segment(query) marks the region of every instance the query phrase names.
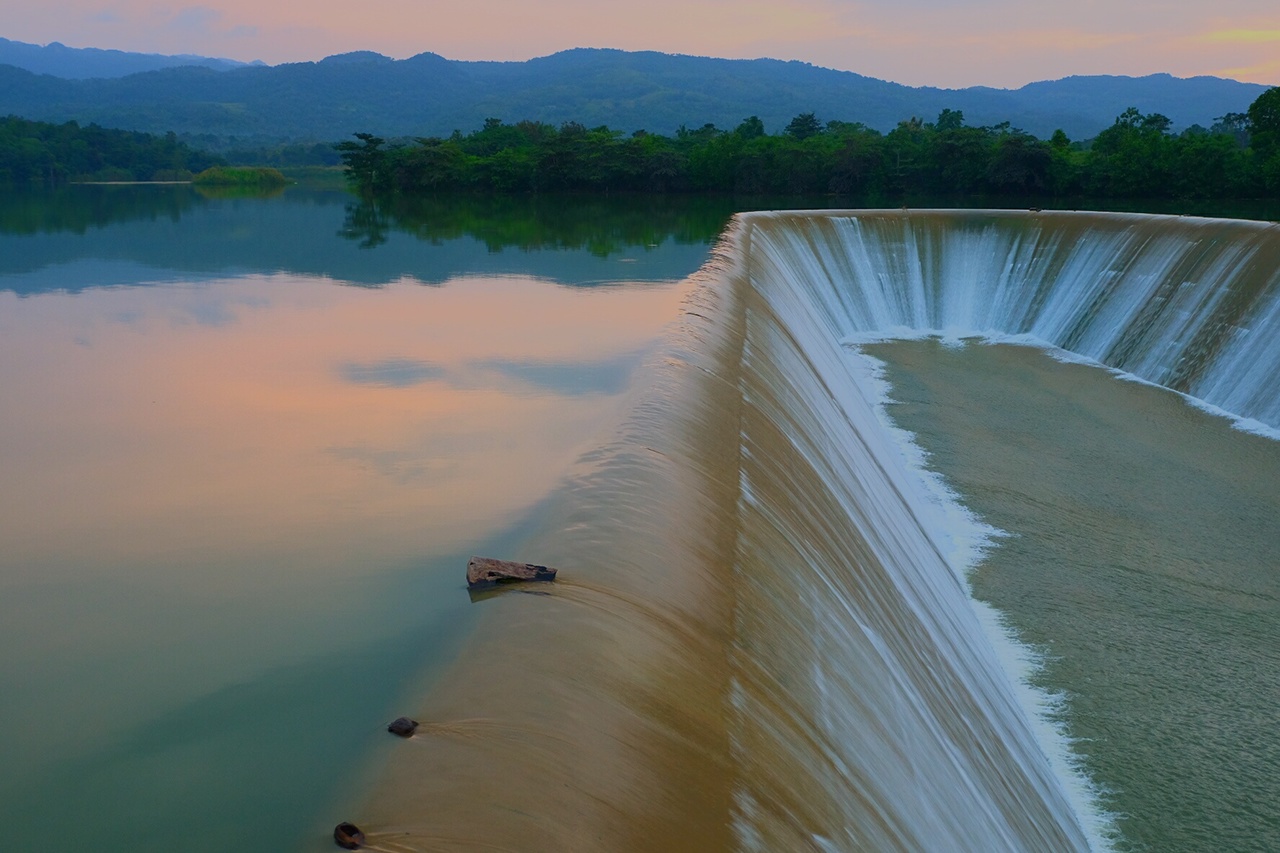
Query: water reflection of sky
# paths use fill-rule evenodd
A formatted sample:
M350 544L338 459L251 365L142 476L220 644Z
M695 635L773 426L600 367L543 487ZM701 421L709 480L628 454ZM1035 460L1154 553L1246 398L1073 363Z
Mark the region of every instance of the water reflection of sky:
M616 402L639 358L674 311L671 285L576 291L517 277L477 278L435 289L401 285L374 291L354 290L291 275L150 288L116 288L24 299L0 297L1 373L8 398L0 423L0 443L9 450L4 538L12 549L74 548L139 552L199 539L210 545L223 537L278 548L294 533L312 531L296 546L313 547L351 524L388 531L408 523L416 535L460 540L544 494ZM395 469L395 488L370 476Z
M83 820L110 823L121 799L151 802L179 838L205 815L266 799L242 781L246 771L291 794L298 809L315 808L327 795L306 743L270 739L302 700L326 706L313 725L372 732L398 682L428 659L420 648L402 660L372 658L375 649L423 631L457 643L447 627L468 606L455 556L490 547L557 485L568 466L622 415L634 370L678 311L683 286L667 282L576 289L527 275L473 275L431 287L405 281L370 290L295 273L33 293L0 292L0 450L6 482L0 500L0 676L20 697L0 708L0 758L10 771L0 793L25 820L50 825L68 789L86 804ZM356 660L371 683L351 696L324 694ZM69 712L93 722L93 740L69 739L49 721ZM268 818L280 833L300 819L281 804ZM75 821L65 826L67 850L81 841ZM188 718L216 736L174 728ZM267 756L249 772L240 764L248 755Z
M628 377L640 358L638 353L627 353L594 362L524 362L506 359L489 359L473 361L454 369L427 362L401 358L393 358L371 363L351 363L341 366L340 375L349 382L372 386L402 388L434 381L444 382L457 389L474 389L497 383L514 392L520 391L523 385L525 392L557 395L616 394L624 390Z

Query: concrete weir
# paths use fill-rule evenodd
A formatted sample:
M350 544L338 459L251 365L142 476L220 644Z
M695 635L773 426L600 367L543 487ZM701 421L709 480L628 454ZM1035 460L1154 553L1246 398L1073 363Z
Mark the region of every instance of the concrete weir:
M402 840L404 849L699 851L1080 851L1106 848L1108 829L1087 789L1044 734L973 606L947 512L881 417L881 385L851 343L936 333L1033 337L1274 427L1280 418L1280 230L1267 224L1116 214L978 211L741 214L726 233L660 351L643 369L643 389L622 425L580 461L540 515L539 531L518 547L566 570L541 596L498 596L485 605L482 626L454 666L413 711L425 724L391 759L359 819ZM539 791L535 804L505 794Z

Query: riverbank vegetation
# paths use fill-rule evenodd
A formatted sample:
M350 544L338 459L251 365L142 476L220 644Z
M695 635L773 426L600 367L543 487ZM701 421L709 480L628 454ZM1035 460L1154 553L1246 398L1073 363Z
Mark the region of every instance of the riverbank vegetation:
M628 136L607 127L588 128L572 121L557 127L533 120L510 124L491 118L476 132L393 143L366 132L337 145L352 185L365 192L419 194L441 191L544 192L713 192L743 194L825 194L845 197L990 194L1026 199L1112 197L1164 199L1273 198L1280 196L1280 87L1260 95L1247 114L1225 114L1211 128L1193 127L1175 134L1167 117L1129 109L1093 140L1072 142L1061 130L1045 141L1008 125L969 127L960 111L945 110L931 123L912 117L884 135L859 123L820 120L813 112L796 116L780 133L770 134L754 115L729 131L709 124L695 130L682 128L671 137L639 131Z
M157 135L103 128L93 124L82 127L74 121L61 124L38 122L10 116L0 119L0 186L42 185L51 186L77 181L189 181L194 174L224 162L221 158L193 148L178 140L174 134Z

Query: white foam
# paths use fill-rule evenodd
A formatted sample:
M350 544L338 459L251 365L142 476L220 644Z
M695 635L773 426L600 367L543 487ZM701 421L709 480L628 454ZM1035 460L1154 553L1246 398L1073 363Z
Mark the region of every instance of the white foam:
M963 498L946 481L942 474L928 467L929 454L917 443L915 434L896 425L888 411L893 402L891 384L884 378L886 363L855 348L849 348L860 381L875 404L876 412L886 433L891 436L907 469L918 476L920 486L938 512L934 528L930 530L953 571L964 580L970 603L1010 682L1010 690L1033 725L1036 736L1084 827L1092 850L1111 851L1119 835L1114 816L1102 804L1102 791L1087 774L1065 725L1066 698L1034 685L1033 680L1045 665L1045 652L1023 642L999 610L973 597L968 578L999 540L1012 534L990 525L963 503ZM963 335L957 340L972 339L972 335Z

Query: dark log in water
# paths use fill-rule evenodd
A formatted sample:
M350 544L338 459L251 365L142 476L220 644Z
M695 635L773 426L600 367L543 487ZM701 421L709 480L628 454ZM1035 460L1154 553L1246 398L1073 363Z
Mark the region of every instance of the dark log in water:
M473 556L469 560L467 567L467 580L470 588L481 588L503 583L512 583L522 581L554 581L558 570L546 566Z

